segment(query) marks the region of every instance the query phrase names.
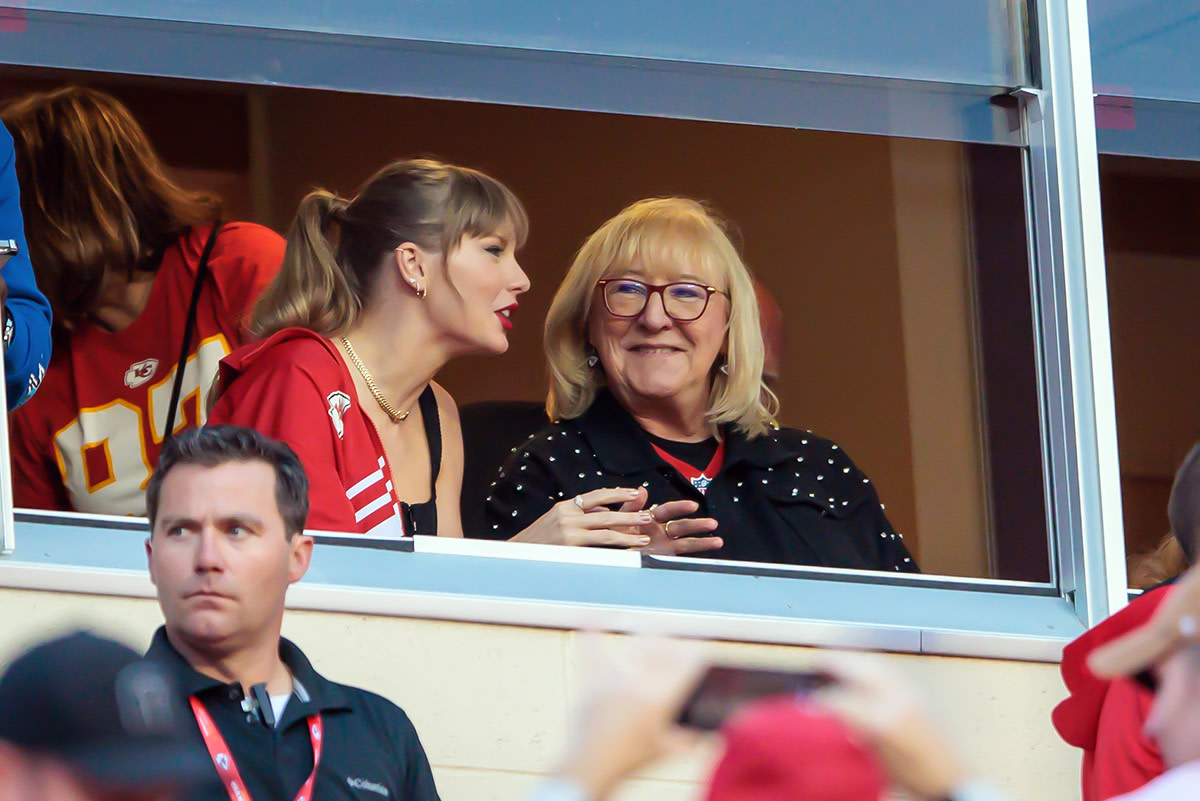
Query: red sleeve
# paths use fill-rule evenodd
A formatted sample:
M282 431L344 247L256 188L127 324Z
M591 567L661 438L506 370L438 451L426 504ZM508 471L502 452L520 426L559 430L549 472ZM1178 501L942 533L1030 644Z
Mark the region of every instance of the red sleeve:
M228 385L215 404L207 421L208 425L224 423L250 427L269 437L287 443L301 460L308 478L310 507L307 524L310 529L355 533L359 530L352 505L348 499L337 467L340 455L332 428L328 421L325 384L331 383L315 377L302 360L294 358L299 349L291 348L264 355Z
M235 321L243 335L238 342L231 343L235 348L249 340L244 333L254 302L278 272L282 263L285 247L284 239L269 228L251 223L229 223L222 229L210 261L210 271L217 285L220 298L228 319Z
M54 456L54 445L51 435L45 431L46 423L45 418L36 413L40 405L35 401L44 399L38 398L33 402L25 405L9 415L9 429L14 505L20 508L30 508L57 511L72 511L70 501Z
M1130 679L1121 678L1113 681L1105 697L1099 720L1092 779L1093 801L1103 801L1136 790L1163 773L1165 769L1161 752L1157 744L1142 731L1153 700L1153 695Z

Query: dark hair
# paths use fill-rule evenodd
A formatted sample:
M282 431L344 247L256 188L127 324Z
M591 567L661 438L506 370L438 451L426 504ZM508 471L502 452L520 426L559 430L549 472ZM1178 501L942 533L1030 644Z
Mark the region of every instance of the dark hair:
M164 447L146 490L147 509L152 531L157 518L159 498L162 484L170 470L178 465L197 465L215 467L231 462L261 461L273 467L276 477L276 501L285 526L285 532L289 541L296 533L304 530L309 507L307 478L301 461L287 444L267 438L253 429L230 425L212 425L187 430L174 436Z
M259 338L289 327L302 327L326 336L341 334L355 323L385 256L407 241L448 256L466 235L487 236L508 221L515 229L518 247L523 244L528 232L528 216L516 195L499 181L481 172L428 159L398 160L375 173L350 200L321 189L308 194L301 202L290 229L282 268L257 302L249 328Z
M1196 564L1197 549L1200 544L1200 443L1193 446L1177 470L1168 503L1168 517L1171 529L1189 564Z
M219 202L211 196L184 190L172 181L140 125L118 100L100 91L69 85L56 91L33 93L6 105L0 115L13 137L23 219L38 286L52 304L55 334L60 337L74 330L93 311L106 278L114 274L130 279L137 271L156 271L164 251L191 227L213 223L219 215Z

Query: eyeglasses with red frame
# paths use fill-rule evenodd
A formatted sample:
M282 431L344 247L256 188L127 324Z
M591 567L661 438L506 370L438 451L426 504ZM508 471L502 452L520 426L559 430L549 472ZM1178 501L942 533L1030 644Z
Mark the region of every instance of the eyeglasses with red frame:
M650 284L634 279L618 278L598 280L597 287L601 292L607 311L614 316L624 318L638 317L644 310L652 294L659 294L666 314L675 322L690 322L699 319L706 310L712 295L719 294L729 297L729 293L713 286L689 282L673 282L665 284Z

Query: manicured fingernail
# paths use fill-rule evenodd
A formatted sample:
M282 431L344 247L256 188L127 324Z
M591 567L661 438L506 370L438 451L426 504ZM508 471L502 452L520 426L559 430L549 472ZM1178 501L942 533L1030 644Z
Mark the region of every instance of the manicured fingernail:
M650 537L646 536L639 539L639 545L644 546L648 545L650 542Z
M652 513L647 512L639 514L639 519L643 522L647 523L654 522L655 519Z
M638 496L638 490L635 489L625 490L625 495L630 498Z

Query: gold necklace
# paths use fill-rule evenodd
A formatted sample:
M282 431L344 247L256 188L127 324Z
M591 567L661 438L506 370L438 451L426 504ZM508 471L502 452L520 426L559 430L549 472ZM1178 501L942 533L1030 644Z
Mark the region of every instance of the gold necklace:
M410 411L398 411L384 396L376 384L371 374L356 353L353 347L345 336L339 338L351 360L379 405L394 423L400 423L408 418Z

